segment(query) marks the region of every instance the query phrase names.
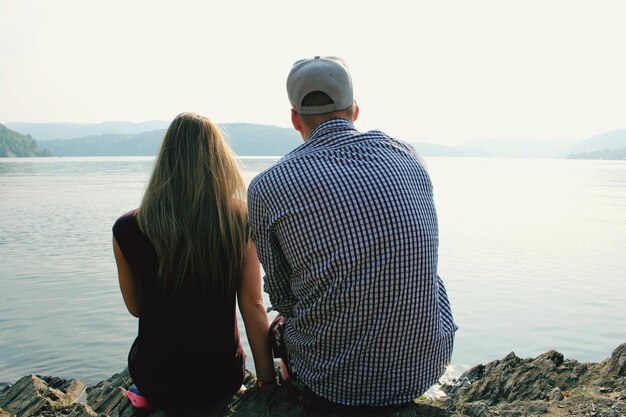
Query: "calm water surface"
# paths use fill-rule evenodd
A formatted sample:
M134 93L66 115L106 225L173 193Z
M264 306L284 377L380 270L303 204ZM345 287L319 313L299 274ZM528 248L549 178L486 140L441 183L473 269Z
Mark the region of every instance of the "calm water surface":
M456 369L502 357L511 351L523 357L533 356L553 348L582 361L601 361L620 343L626 341L626 162L510 159L428 158L440 220L440 272L446 283L459 329L452 363ZM92 384L124 369L127 352L136 334L137 320L126 312L117 284L117 276L111 248L111 225L120 214L138 205L154 160L150 157L119 157L111 158L76 158L0 159L0 381L11 382L28 373L80 378ZM247 181L277 158L241 158Z

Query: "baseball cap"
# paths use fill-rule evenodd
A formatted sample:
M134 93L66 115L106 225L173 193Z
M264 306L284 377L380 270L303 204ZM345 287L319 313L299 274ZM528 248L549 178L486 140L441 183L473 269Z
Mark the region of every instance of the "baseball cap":
M317 56L311 59L302 59L294 63L287 78L287 91L290 102L299 114L321 114L346 109L354 104L352 80L347 65L343 59L330 56L321 57ZM302 101L306 95L315 91L319 91L325 93L332 99L333 103L325 105L313 106L302 106Z

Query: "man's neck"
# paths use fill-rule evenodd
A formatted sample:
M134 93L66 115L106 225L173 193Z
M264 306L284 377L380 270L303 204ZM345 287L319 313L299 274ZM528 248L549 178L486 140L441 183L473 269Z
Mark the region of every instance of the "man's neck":
M309 138L312 132L320 125L328 121L333 120L341 119L346 121L350 123L354 123L354 120L351 120L350 118L343 115L339 115L335 113L331 113L327 115L322 115L327 117L316 118L314 126L303 125L303 129L301 132L304 141L306 142Z

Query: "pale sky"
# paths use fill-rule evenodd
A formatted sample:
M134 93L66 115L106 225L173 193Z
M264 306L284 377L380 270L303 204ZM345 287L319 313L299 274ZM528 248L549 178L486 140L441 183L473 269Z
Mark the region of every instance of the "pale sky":
M356 126L363 130L377 128L406 140L455 145L477 138L580 139L626 126L626 1L532 1L365 1L317 0L313 2L257 1L53 0L0 0L0 122L80 122L169 120L182 111L197 111L218 123L247 122L290 127L285 78L294 60L315 55L342 56L351 68L357 102L362 110Z

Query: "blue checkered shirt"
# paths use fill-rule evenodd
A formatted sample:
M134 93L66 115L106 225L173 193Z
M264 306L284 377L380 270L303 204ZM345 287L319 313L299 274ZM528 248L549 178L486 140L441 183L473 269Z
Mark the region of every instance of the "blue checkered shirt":
M438 381L451 357L455 327L445 287L437 274L438 250L438 227L431 182L422 158L410 145L392 138L379 131L360 133L345 119L333 119L317 125L306 142L255 178L249 186L248 199L252 236L266 274L264 287L274 308L287 318L284 338L295 383L330 401L348 405L389 405L411 402Z

